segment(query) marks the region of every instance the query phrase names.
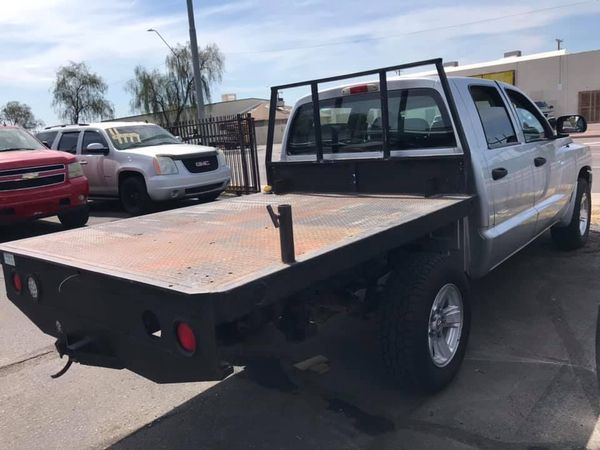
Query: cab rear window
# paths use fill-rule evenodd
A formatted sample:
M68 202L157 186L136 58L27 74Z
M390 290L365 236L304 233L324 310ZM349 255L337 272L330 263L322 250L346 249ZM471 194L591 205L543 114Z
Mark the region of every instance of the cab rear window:
M450 120L440 95L436 90L424 88L388 91L388 109L389 121L388 146L392 150L426 149L456 147L456 142ZM323 154L374 152L383 152L383 136L380 92L369 92L319 101ZM294 115L286 148L288 155L316 155L315 134L312 102L299 107Z

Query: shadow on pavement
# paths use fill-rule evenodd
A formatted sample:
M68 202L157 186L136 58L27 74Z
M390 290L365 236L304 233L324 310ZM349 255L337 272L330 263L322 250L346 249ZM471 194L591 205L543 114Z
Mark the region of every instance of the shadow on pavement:
M270 348L249 358L245 369L114 444L113 449L163 448L176 449L240 449L361 448L384 449L440 448L449 449L486 448L597 448L600 443L595 431L598 414L598 394L595 370L595 334L600 282L597 272L600 261L600 232L592 231L588 246L581 251L569 253L557 251L547 235L489 275L473 284L473 326L467 355L459 376L447 389L437 395L425 396L394 386L384 373L378 355L375 322L340 316L331 320L316 338L305 343L285 346L274 330L267 330L261 338L270 343ZM331 370L323 375L297 371L292 363L317 354L325 355L331 362Z

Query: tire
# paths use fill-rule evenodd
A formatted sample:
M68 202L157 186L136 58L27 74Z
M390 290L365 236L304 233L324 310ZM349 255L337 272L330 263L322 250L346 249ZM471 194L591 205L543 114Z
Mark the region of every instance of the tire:
M469 284L461 265L446 255L420 253L408 255L410 260L396 269L389 279L384 292L380 324L380 341L384 364L394 379L404 385L415 386L427 392L437 392L450 383L458 371L464 356L469 336L471 316L469 294ZM445 327L441 318L434 321L433 309L434 304L453 314L447 314L447 319L462 319L455 327ZM441 341L455 343L447 356L437 352L431 346ZM456 303L457 297L460 301L460 317L455 308L449 309L452 303ZM435 303L438 298L442 299L441 303ZM442 300L447 297L448 303Z
M63 212L58 214L59 219L64 228L69 229L77 228L82 227L86 225L89 219L89 209L87 206L83 208L79 208L75 210Z
M587 180L583 178L579 178L577 184L577 189L572 217L570 223L566 226L561 227L555 226L551 228L551 235L558 248L562 250L575 250L584 246L588 238L589 234L591 219L591 189Z
M128 213L135 216L145 214L151 211L152 205L152 201L148 195L145 183L141 177L131 176L121 182L120 189L120 198L123 209Z

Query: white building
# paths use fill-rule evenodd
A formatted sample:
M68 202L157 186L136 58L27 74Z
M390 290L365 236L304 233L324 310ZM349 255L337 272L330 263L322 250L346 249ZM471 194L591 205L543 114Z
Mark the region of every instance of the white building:
M600 122L600 50L582 52L578 53L567 53L565 49L549 52L522 56L520 51L506 53L504 58L487 62L460 66L450 62L446 68L448 75L475 76L492 79L496 79L514 84L525 92L535 101L543 101L554 106L554 116L577 113L582 115L590 122Z

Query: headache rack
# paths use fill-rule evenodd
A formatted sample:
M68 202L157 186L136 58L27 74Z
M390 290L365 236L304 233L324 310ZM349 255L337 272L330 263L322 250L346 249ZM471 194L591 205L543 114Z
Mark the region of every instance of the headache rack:
M418 194L427 196L448 193L470 193L470 150L448 81L441 58L438 58L347 74L271 87L269 119L266 149L266 168L268 184L272 186L275 193L298 192L364 193L395 193ZM389 123L387 73L429 65L434 65L441 84L454 125L454 129L462 150L462 154L427 156L392 156L389 144ZM319 84L361 77L378 74L381 105L382 143L382 158L360 158L324 159L319 102ZM310 86L311 91L316 152L315 159L310 161L272 161L276 112L280 90L300 87Z

